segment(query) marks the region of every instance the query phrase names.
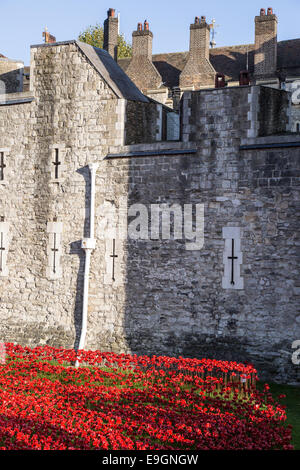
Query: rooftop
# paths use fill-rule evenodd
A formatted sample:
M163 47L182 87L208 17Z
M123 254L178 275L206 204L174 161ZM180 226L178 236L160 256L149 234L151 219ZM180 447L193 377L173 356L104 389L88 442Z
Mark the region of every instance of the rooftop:
M247 53L248 55L248 68L251 74L254 68L254 44L248 44L244 45L240 45L221 47L210 49L210 61L217 72L225 74L226 79L230 81L238 81L240 71L247 69ZM187 60L188 52L178 52L176 53L171 53L153 54L152 59L155 66L162 77L164 83L168 88L179 87L179 76ZM290 77L295 77L300 76L300 38L291 40L279 41L277 47L277 53L278 67ZM125 72L130 62L131 58L119 59L118 63Z

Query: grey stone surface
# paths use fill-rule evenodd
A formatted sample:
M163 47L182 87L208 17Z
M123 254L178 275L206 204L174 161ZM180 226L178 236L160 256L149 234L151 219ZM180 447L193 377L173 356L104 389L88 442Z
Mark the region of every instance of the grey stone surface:
M88 164L97 162L95 226L96 247L91 260L90 289L86 348L143 354L161 354L205 357L255 363L261 378L295 382L299 379L299 366L292 364L292 342L300 337L299 310L299 148L240 150L240 144L260 142L266 137L254 135L249 139L248 132L255 119L254 131L260 128L259 99L253 107L250 99L260 94L260 87L240 87L217 90L208 90L183 94L182 142L156 142L156 136L152 134L153 142L124 146L128 100L120 99L74 42L69 42L48 47L32 47L31 90L34 101L0 107L0 148L9 149L5 171L6 184L0 186L0 215L9 225L10 246L7 261L9 276L0 279L0 340L32 345L47 344L66 347L78 346L81 321L84 260L81 240L89 234L89 204L90 184ZM204 204L204 247L200 250L186 250L186 240L117 239L117 282L109 281L111 274L112 235L108 236L106 229L114 218L117 224L128 222L126 212L132 204L143 204L149 211L152 204ZM244 257L240 266L244 289L222 289L224 242L223 227L240 227L240 249ZM47 227L54 219L63 225L60 260L61 278L48 279ZM107 154L189 149L197 149L197 153L113 158L106 158ZM64 149L64 179L56 184L50 172L55 147ZM142 117L134 123L143 128L147 123ZM150 126L158 123L156 114Z
M6 93L7 94L19 92L23 92L23 81L24 63L20 61L16 61L5 58L0 58L0 96Z

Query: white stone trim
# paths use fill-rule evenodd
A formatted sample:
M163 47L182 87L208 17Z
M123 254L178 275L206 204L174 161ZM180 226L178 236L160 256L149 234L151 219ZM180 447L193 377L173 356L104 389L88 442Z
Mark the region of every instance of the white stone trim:
M9 250L9 246L10 242L9 237L9 230L10 224L7 222L0 222L0 238L2 232L3 236L3 246L5 249L2 253L2 270L0 270L0 277L7 277L9 274L9 272L7 264L7 258ZM1 237L0 239L0 245L1 243ZM0 256L1 258L1 254L0 252Z
M188 92L188 91L183 93L183 97L182 118L182 141L185 142L189 142L190 134L192 129L191 128L190 121L191 111L189 103L189 101L191 98L191 92Z
M223 253L224 275L222 278L222 289L231 289L240 290L244 289L244 281L240 274L240 267L242 263L241 240L240 227L223 227L222 235L225 240L224 252ZM232 266L232 260L227 258L232 255L232 240L234 240L234 256L238 257L234 261L234 284L231 284Z
M250 92L248 95L248 102L250 105L250 111L249 111L247 116L248 120L250 123L250 129L247 130L247 137L249 138L253 138L257 137L258 133L259 124L258 121L259 99L259 87L255 86L250 88Z
M300 103L300 80L294 80L291 86L291 91L292 95L291 96L291 100L293 105L299 105Z
M46 275L49 280L54 280L62 278L62 268L60 263L60 259L62 254L62 249L61 245L62 239L63 226L62 222L47 222L47 228L48 238L47 249L48 265L46 269ZM58 251L54 253L53 251L54 243ZM54 266L54 255L55 257L55 273L53 268Z
M299 133L300 131L300 120L296 120L295 122L294 120L294 126L293 131ZM299 125L299 131L297 131L297 125Z
M37 48L31 48L30 53L30 79L29 88L31 92L34 92L35 88L35 55L37 51Z
M114 143L115 146L121 146L125 145L125 129L126 109L126 105L127 101L124 99L118 99L116 107L116 110L117 120L115 125L116 133L117 134Z
M157 104L159 105L157 105L158 116L156 122L156 141L161 141L162 139L162 105Z
M292 98L290 94L288 94L288 99L289 101L286 113L287 113L287 118L286 131L288 132L292 131L293 124L292 121Z
M168 112L166 122L167 120L166 126L167 130L166 131L167 141L179 141L180 137L180 119L179 114L178 114L174 112Z

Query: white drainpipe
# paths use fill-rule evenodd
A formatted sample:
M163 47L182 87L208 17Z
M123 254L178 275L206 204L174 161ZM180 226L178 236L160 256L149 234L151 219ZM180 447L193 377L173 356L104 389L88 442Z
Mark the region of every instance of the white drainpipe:
M88 164L91 175L91 187L90 210L90 237L82 240L81 248L85 251L85 262L84 281L83 298L82 321L81 334L78 349L83 350L85 346L85 341L87 329L88 300L89 288L90 259L92 251L94 250L96 245L96 241L94 237L94 228L95 206L95 186L96 172L98 167L98 163L94 163L89 165ZM75 367L79 367L79 362L77 359Z

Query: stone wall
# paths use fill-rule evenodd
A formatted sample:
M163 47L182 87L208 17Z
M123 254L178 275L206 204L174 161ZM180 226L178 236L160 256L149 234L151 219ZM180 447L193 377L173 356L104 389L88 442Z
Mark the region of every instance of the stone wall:
M23 91L23 78L24 66L23 62L19 62L4 58L0 58L0 95L6 93L14 93Z
M1 340L19 342L23 344L48 344L73 347L77 335L74 323L80 324L84 255L80 247L80 241L89 229L85 221L88 209L89 173L87 164L94 161L101 161L111 148L122 143L120 137L119 109L121 102L74 44L32 48L31 89L35 99L31 103L0 106L0 148L8 149L5 172L5 184L0 184L0 213L10 225L10 250L8 256L9 276L1 278L1 323L0 328ZM61 279L49 280L46 274L48 264L47 253L48 237L46 225L56 217L63 225L61 265L63 273ZM52 146L64 148L64 168L60 175L59 182L54 182L51 177L53 165Z
M241 87L184 94L181 142L163 142L123 146L124 120L127 113L125 128L128 137L130 123L143 125L143 105L118 99L74 43L63 45L32 47L31 86L34 102L0 106L0 151L5 148L5 184L0 185L0 214L10 225L9 233L8 276L0 277L1 301L0 340L17 342L30 345L46 344L68 347L78 346L81 322L84 256L80 241L89 234L90 177L87 164L97 162L95 226L96 247L91 258L90 289L86 348L148 354L180 355L253 362L258 368L260 376L282 381L296 381L299 370L291 364L291 342L299 337L299 277L296 266L296 206L299 202L297 164L300 148L248 148L250 130L255 144L259 127L259 87ZM196 249L187 249L186 239L167 240L159 238L133 239L113 231L114 225L125 225L134 219L133 204L143 205L149 215L149 231L151 204L204 206L204 245ZM239 274L244 281L235 288L223 288L226 232L241 234L236 246L242 261ZM49 278L48 271L53 231L57 225L59 229L61 275ZM58 181L53 180L54 149L61 158ZM158 121L154 104L152 126Z
M289 95L279 90L267 87L261 87L259 97L259 110L258 119L259 123L258 136L264 136L283 133L288 130L289 122L289 116L287 112L289 100Z
M166 107L150 99L148 103L143 103L131 101L126 102L125 140L126 145L131 145L143 143L153 143L158 141L179 140L179 123L180 117L177 113Z
M128 101L126 105L126 112L125 133L126 145L144 143L151 143L161 139L161 113L162 106L152 101L148 103L143 103L131 101Z
M138 202L150 208L150 204L205 204L204 247L199 251L187 251L183 240L157 241L129 240L127 248L127 277L125 327L127 341L131 351L138 353L170 354L254 362L261 377L282 381L299 381L299 370L291 361L291 343L300 336L299 311L299 280L297 264L299 193L299 148L240 150L241 142L248 142L248 132L252 124L249 119L251 88L198 92L187 95L189 114L184 130L190 142L197 142L197 155L142 157L122 161L130 167L129 205ZM243 289L224 289L222 285L224 246L223 227L239 227L241 239ZM272 138L276 146L293 138L288 137ZM264 146L266 141L256 139L257 143Z

